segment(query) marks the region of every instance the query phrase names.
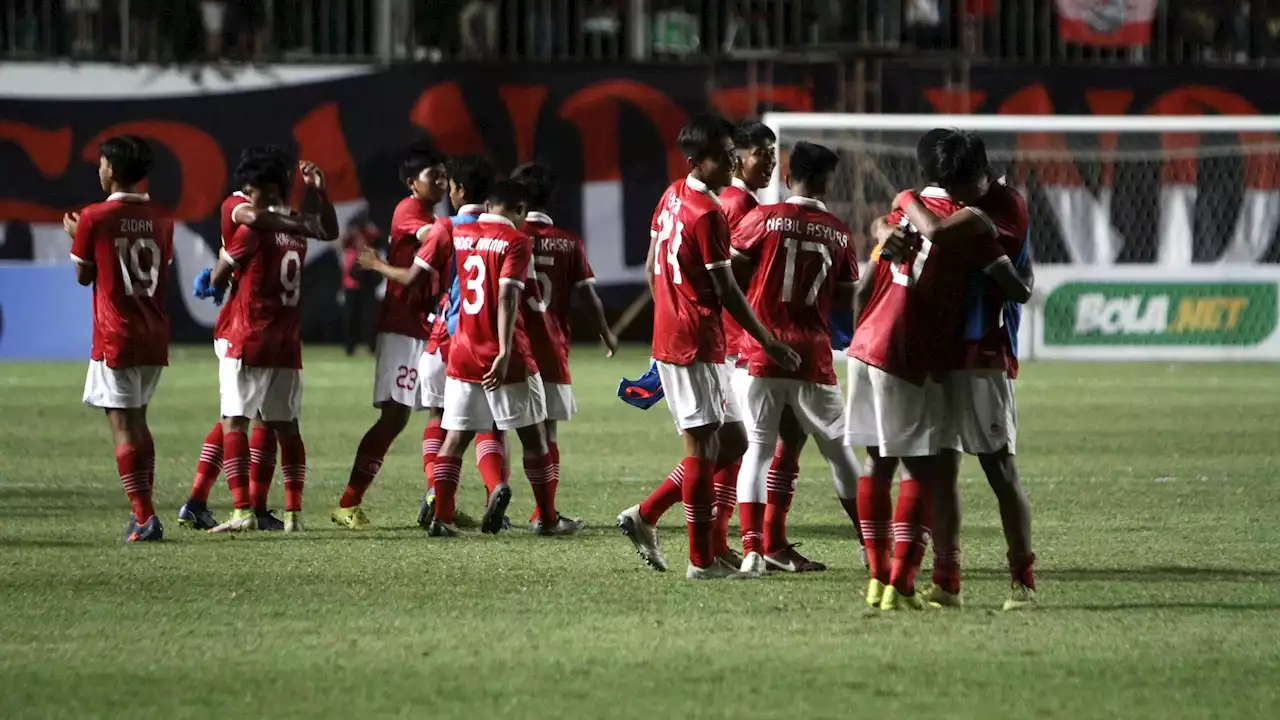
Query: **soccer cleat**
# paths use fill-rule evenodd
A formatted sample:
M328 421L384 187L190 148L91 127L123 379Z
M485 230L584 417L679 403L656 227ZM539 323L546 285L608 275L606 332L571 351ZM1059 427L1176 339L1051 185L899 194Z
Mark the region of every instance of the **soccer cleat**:
M455 525L445 523L437 519L433 519L428 530L428 536L433 537L442 537L449 538L458 536L458 531Z
M743 559L738 570L740 574L754 578L762 577L768 571L768 567L763 556L759 553L753 551L747 554Z
M692 564L687 567L686 580L713 580L742 579L746 577L735 568L726 565L717 559L709 566L705 568L700 568Z
M196 530L209 530L217 526L218 522L205 503L192 500L188 500L180 509L178 513L178 522L180 526Z
M764 560L772 570L794 573L826 571L825 564L807 559L796 550L797 544L792 544L781 550L768 553L764 556Z
M127 522L126 523L123 535L123 541L126 543L130 542L130 539L136 531L138 527L135 515L131 513Z
M555 523L551 525L541 525L539 531L539 535L546 537L553 536L567 536L576 534L582 530L586 525L585 521L567 517L561 514L557 513L557 519Z
M865 601L867 605L872 609L879 609L887 586L882 582L877 579L873 578L869 580Z
M950 608L959 609L963 607L963 600L959 592L952 594L934 583L928 590L924 592L923 599L931 608Z
M488 499L481 522L481 532L488 534L497 534L502 531L506 510L511 500L512 492L508 484L500 483L495 488Z
M283 523L283 531L288 533L301 532L304 528L302 520L302 511L285 511L285 519Z
M621 529L622 533L632 541L638 556L657 571L665 572L668 568L667 563L661 552L656 527L645 523L639 513L639 505L635 505L622 512L617 518L616 524Z
M434 518L435 508L435 494L432 492L424 496L421 502L417 519L417 524L424 530L428 530Z
M252 531L257 529L257 519L255 514L251 508L238 508L233 511L231 518L209 530L210 533L220 533Z
M1005 611L1009 611L1033 609L1038 606L1038 603L1035 590L1029 588L1019 582L1015 582L1011 584L1010 594L1003 604L1002 609Z
M347 508L338 507L332 510L330 518L333 523L341 527L352 530L358 530L372 525L359 505ZM421 523L421 510L420 512L420 525Z
M718 556L718 559L727 564L735 568L741 567L745 558L732 549L728 549L724 554Z
M908 595L900 594L894 586L890 585L885 587L879 610L890 612L904 610L913 611L925 610L926 606L918 592Z
M285 523L274 516L274 511L268 510L254 510L258 529L265 531L272 531L276 532L285 530Z
M139 526L131 515L131 531L125 540L126 543L145 542L153 542L163 540L163 528L159 516L154 515L145 523Z

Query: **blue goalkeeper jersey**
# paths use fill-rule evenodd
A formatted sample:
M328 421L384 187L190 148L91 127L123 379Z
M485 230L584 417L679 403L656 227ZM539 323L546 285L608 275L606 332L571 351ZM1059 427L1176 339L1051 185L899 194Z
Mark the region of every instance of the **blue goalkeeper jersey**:
M976 272L971 274L966 289L963 306L961 337L965 341L976 342L986 337L991 328L987 327L988 305L992 301L988 291L993 282L984 273ZM1023 306L1010 300L1005 300L1002 307L1003 329L1007 336L1008 345L1012 358L1018 358L1018 336ZM1026 268L1030 261L1030 231L1017 257L1013 259L1014 264L1019 270Z
M450 263L450 270L451 277L448 294L448 300L446 318L446 329L448 334L451 338L456 332L459 314L459 282L456 270L456 263ZM450 217L452 223L455 227L476 222L481 212L480 206L468 205L461 208L469 212Z

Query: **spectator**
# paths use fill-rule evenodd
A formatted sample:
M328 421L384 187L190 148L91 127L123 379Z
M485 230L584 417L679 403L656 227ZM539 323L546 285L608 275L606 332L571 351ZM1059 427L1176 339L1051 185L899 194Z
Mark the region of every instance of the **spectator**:
M621 5L624 0L590 0L585 9L581 26L584 46L582 53L587 58L616 58L622 55L621 49L622 19L626 11Z
M204 47L207 61L214 63L220 63L223 58L223 40L227 10L227 3L223 0L201 0L201 14L204 31Z
M375 242L380 235L380 230L374 225L367 208L359 211L349 220L341 239L343 275L343 340L347 356L354 355L357 346L364 345L374 352L374 335L371 331L370 320L374 306L375 294L380 278L377 274L357 267L356 259L363 248Z
M73 27L72 36L71 57L78 59L87 58L95 53L100 22L99 16L101 8L101 0L66 0L65 11L70 14Z
M461 51L464 57L487 57L496 54L498 34L498 7L495 0L468 0L459 13L459 27L462 45Z
M250 61L257 65L265 64L267 45L271 30L271 24L261 0L234 0L229 15L229 24L237 39L236 48L239 57Z
M127 62L142 60L153 63L160 61L159 13L163 10L162 0L129 0L131 47L123 48L123 59Z

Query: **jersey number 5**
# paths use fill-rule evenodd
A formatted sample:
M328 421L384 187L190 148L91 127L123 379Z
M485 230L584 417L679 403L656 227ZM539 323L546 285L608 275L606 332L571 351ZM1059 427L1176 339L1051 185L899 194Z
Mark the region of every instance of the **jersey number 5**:
M782 302L792 302L794 293L794 282L796 271L796 258L799 252L814 252L820 254L821 262L813 282L806 295L804 301L805 305L814 305L821 287L829 272L832 261L829 249L825 244L809 241L797 241L793 238L787 236L784 240L786 256L782 292Z
M138 294L145 297L152 297L156 291L161 257L158 246L152 238L116 238L115 243L117 258L123 282L124 295L131 296ZM148 252L150 260L148 269L144 271L141 264L141 253L144 250Z
M663 243L667 244L665 259L671 270L671 282L678 285L683 283L678 260L678 253L683 237L683 222L677 221L670 211L664 209L658 220L659 229L656 236L656 242L654 266L654 276L662 275L663 249Z
M553 289L551 277L548 273L538 270L536 274L541 296L540 300L532 296L527 298L527 304L532 311L542 313L546 312L552 300L552 293ZM544 266L549 267L554 266L555 256L533 256L534 266Z

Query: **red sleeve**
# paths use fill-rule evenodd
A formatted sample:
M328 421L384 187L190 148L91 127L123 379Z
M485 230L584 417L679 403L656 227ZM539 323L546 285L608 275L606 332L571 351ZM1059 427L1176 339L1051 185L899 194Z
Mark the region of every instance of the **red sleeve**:
M745 215L733 228L731 244L733 254L744 256L755 259L766 233L767 215L762 208L757 207Z
M234 266L239 266L253 254L257 251L259 243L259 233L250 227L241 225L230 240L221 251L223 257Z
M1011 262L997 236L984 234L980 236L973 236L964 243L964 252L968 257L968 264L972 267L985 271L1002 262Z
M694 239L697 243L706 268L711 269L730 266L730 236L728 223L724 214L718 210L712 210L705 213L695 222L693 230Z
M71 251L71 259L77 263L91 266L95 264L94 241L94 221L93 214L90 208L86 207L80 215Z
M429 226L425 241L421 243L415 254L414 263L420 267L434 273L439 274L447 268L447 263L452 256L453 244L452 234L453 230L451 223L438 221Z
M526 280L530 278L530 273L533 269L531 261L532 253L532 243L523 233L512 233L512 238L504 255L499 277L499 284L513 284L524 290Z
M853 284L857 282L859 275L858 262L851 241L846 243L837 250L837 257L833 259L836 266L836 284ZM841 226L837 226L847 237L852 238L852 234L849 228Z
M573 265L570 271L570 280L572 287L576 288L589 283L594 283L595 278L586 253L585 244L581 239L574 238L575 246Z
M894 227L903 224L906 217L905 212L900 208L895 208L887 215L887 222L889 226Z

